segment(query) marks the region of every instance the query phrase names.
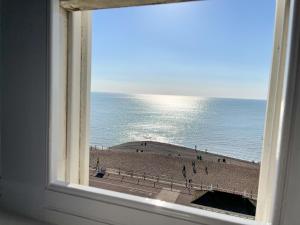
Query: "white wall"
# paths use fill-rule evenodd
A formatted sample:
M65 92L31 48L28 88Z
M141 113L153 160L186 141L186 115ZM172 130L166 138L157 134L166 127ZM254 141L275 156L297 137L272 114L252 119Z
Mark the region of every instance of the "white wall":
M2 154L1 147L2 147L1 142L1 115L2 103L1 105L2 99L2 67L2 55L3 51L2 50L2 15L2 0L0 0L0 176L1 178L2 171L2 167L1 152ZM0 183L1 183L1 179L0 178ZM1 187L1 185L0 184L0 189Z
M48 68L47 56L48 52L47 45L47 27L48 23L47 0L20 0L15 1L3 0L3 10L1 14L3 22L2 50L4 54L1 75L3 76L1 81L2 87L2 100L0 104L2 111L0 115L2 120L1 127L2 169L4 185L3 195L0 199L0 206L9 208L27 215L42 219L44 218L43 211L46 168L48 113ZM291 144L291 151L289 156L288 173L286 177L285 195L283 201L285 206L282 210L282 225L298 225L300 212L300 104L300 74L296 83L296 95L293 116L295 122L292 127Z
M39 217L40 210L43 206L43 193L45 182L46 167L47 129L47 123L48 119L47 110L48 77L47 68L47 14L47 0L24 0L15 1L3 0L2 9L3 34L2 41L3 51L2 76L2 95L2 163L4 188L0 205L17 210L25 214L33 215Z

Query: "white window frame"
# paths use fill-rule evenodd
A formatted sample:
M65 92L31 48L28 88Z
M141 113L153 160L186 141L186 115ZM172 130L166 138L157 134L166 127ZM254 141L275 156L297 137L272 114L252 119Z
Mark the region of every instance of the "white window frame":
M293 44L291 40L295 0L277 0L274 48L265 129L265 133L259 185L257 212L255 221L237 217L156 200L85 186L88 182L88 174L89 152L87 143L89 106L91 46L91 18L88 11L82 11L74 12L74 10L125 6L184 1L187 0L135 0L87 1L65 0L66 5L64 9L59 6L59 0L51 0L50 15L50 38L49 42L50 56L50 119L48 171L48 182L46 186L46 203L45 207L49 222L63 222L68 218L76 224L174 224L240 225L253 224L279 224L284 183L283 175L285 174L286 162L289 152L288 145L291 120L290 116L294 91L293 86L295 79L295 73L292 69L293 59L289 57Z

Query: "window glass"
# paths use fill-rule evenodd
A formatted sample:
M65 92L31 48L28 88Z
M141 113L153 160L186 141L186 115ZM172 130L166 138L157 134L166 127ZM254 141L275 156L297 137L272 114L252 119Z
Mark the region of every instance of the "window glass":
M247 2L238 0L230 0L218 1L204 1L117 9L97 10L93 12L91 99L90 134L90 185L92 186L199 208L213 210L251 217L255 215L266 106L267 93L272 54L275 1L271 0L262 1L256 0Z

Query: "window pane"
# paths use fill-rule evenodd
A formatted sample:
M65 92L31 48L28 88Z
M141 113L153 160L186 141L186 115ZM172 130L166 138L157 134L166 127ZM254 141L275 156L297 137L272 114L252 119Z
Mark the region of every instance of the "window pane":
M275 2L270 0L262 2L257 0L249 2L234 0L216 1L205 1L93 11L92 76L90 139L90 185L97 187L194 207L216 210L229 211L234 214L253 216L255 213L265 116L267 92L272 52Z

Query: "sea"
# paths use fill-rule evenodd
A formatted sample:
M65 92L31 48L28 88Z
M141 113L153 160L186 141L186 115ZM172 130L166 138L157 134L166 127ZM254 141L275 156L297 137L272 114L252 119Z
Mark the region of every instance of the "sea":
M257 100L213 98L189 96L167 95L130 94L91 92L91 99L90 124L90 145L105 149L112 146L131 141L155 141L173 144L224 155L246 160L259 162L261 159L261 153L265 120L266 100Z

